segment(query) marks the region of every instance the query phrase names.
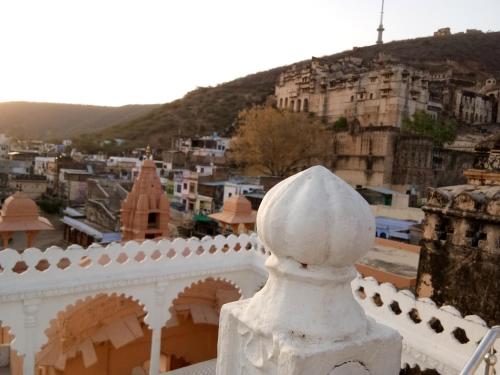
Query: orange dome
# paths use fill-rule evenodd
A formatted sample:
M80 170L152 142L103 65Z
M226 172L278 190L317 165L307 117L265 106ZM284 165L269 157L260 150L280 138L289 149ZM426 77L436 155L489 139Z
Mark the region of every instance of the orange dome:
M1 210L0 221L0 232L35 230L52 230L53 228L52 224L45 218L39 217L37 204L25 194L21 192L17 192L6 199Z
M248 214L252 212L251 202L244 196L236 195L226 200L223 206L223 212L227 212L243 214Z
M234 196L228 199L227 199L223 206L223 211L221 212L209 215L212 218L223 223L230 224L238 224L242 223L249 224L255 223L256 214L252 210L251 203L246 197L242 196Z
M29 217L38 218L38 208L35 202L31 199L25 194L21 192L17 192L6 199L3 205L1 212L1 217L7 218L21 216L25 218Z

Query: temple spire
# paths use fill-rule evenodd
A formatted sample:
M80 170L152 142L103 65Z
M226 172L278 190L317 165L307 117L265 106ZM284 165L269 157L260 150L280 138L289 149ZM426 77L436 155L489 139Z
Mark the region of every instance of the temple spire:
M152 158L152 153L150 145L148 144L145 150L145 155L147 160L151 160Z
M377 30L378 32L377 44L383 44L383 38L382 40L383 31L385 30L383 26L383 22L384 6L384 0L382 0L382 5L380 18L380 22L379 26Z

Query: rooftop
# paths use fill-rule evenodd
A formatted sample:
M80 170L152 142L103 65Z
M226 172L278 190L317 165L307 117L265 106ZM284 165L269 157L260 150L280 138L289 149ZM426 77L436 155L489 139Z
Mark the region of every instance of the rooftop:
M76 365L76 357L81 368L101 360L98 349L110 341L109 351L129 348L128 355L119 356L120 363L128 363L132 354L138 355L139 372L147 361L152 375L165 371L164 364L176 357L196 366L177 370L176 374L192 374L195 369L213 375L213 363L204 362L217 356L218 375L238 375L242 369L262 368L261 374L271 374L270 366L294 366L321 349L325 354L322 361L313 356L304 368L335 374L340 367L345 374L369 373L373 375L392 374L407 366L435 370L442 374L457 374L475 350L489 328L478 316L463 316L451 306L438 307L428 299L419 300L408 290L398 291L391 283L380 284L371 278L361 278L352 266L362 256L370 263L370 251L374 242L375 222L369 206L351 187L322 167L314 167L279 183L264 198L257 217L258 233L186 239L181 238L114 243L105 247L95 244L86 249L74 245L65 250L53 246L44 252L30 248L22 253L7 249L0 252L0 319L15 339L8 343L23 359L24 374L33 374L35 365L52 367ZM387 248L387 243L381 242L372 250L392 259L403 274L416 255L390 253L400 250ZM171 345L180 333L200 321L207 322L204 328L211 333L210 339L199 331L184 345ZM203 358L190 356L209 346L212 351ZM63 336L73 339L54 344L54 338ZM351 371L358 361L364 364L357 372ZM40 353L45 354L46 363L37 362ZM348 357L337 356L349 347ZM78 316L80 306L89 313ZM221 329L217 349L218 321ZM52 357L50 348L58 348ZM18 264L25 264L21 273Z

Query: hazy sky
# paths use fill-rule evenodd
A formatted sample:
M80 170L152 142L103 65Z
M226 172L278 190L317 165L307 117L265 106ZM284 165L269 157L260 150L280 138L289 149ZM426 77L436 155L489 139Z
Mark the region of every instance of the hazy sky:
M106 0L0 0L0 101L22 100L113 105L133 103L157 103L170 101L199 86L213 85L252 73L316 56L320 56L375 43L381 0ZM472 28L500 31L500 0L386 0L384 42L429 35L439 27L450 26L454 32Z

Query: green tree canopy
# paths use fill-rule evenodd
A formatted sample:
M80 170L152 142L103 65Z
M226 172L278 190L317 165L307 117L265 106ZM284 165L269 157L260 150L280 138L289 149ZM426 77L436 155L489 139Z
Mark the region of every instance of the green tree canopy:
M412 117L404 119L402 125L402 131L406 133L428 137L432 139L435 145L440 147L447 143L453 142L456 136L457 128L456 120L448 119L444 121L438 121L425 111L421 110L422 111L416 111Z

